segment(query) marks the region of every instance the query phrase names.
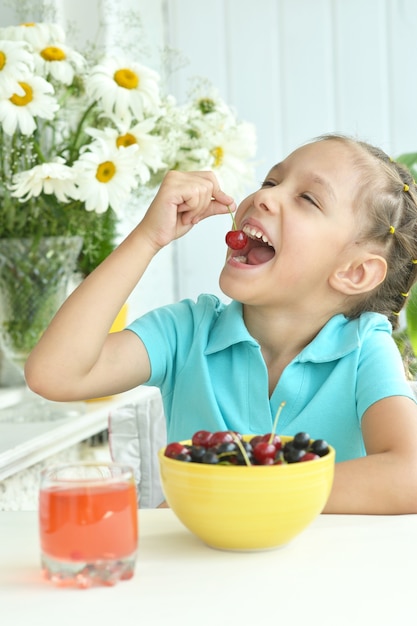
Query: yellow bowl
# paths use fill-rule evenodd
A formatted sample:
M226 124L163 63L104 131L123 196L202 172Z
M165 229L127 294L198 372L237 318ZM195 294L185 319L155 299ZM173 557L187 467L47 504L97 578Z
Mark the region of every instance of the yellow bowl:
M335 451L330 446L330 453L316 460L275 466L236 466L214 465L179 461L164 456L164 448L158 452L162 487L168 504L179 519L190 531L211 547L230 550L258 550L279 547L289 542L312 522L322 511L329 496L334 477ZM280 436L283 443L293 438ZM242 437L248 441L253 435Z

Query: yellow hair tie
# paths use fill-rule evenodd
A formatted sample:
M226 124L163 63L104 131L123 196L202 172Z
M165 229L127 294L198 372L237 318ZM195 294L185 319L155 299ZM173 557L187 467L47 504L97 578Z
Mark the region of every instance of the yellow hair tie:
M392 314L396 316L399 316L400 314L400 312L397 312L393 311Z
M404 192L408 192L409 190L409 185L405 184L404 183L403 190Z
M417 264L417 259L412 259L412 264Z
M409 293L410 292L403 293L405 292L401 292L401 296L405 297L404 298L408 297Z
M391 225L389 229L389 233L392 234L396 233L395 232L395 227Z

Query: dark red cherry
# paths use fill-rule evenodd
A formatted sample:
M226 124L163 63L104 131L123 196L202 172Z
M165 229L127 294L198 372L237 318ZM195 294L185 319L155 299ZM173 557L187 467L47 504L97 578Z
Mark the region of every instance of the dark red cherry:
M187 454L189 449L182 444L178 442L172 442L167 445L165 451L164 455L170 458L176 458L181 454Z
M300 458L300 462L304 462L314 460L316 460L320 458L318 455L312 452L307 452Z
M213 433L209 441L208 446L210 449L221 444L236 441L231 431L218 431Z
M225 240L227 245L233 250L240 250L244 248L248 242L248 238L246 234L241 230L231 230L226 233Z
M195 446L199 446L208 447L210 439L211 439L213 433L209 431L205 430L200 430L196 432L195 432L193 436L192 437L192 444Z

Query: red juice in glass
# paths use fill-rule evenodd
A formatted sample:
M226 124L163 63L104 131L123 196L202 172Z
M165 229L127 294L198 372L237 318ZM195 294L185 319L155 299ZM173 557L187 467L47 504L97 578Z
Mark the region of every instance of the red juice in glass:
M138 539L137 505L137 493L131 469L117 464L73 464L43 471L39 500L39 526L43 568L47 578L61 585L73 585L83 587L99 584L111 585L121 579L133 577Z

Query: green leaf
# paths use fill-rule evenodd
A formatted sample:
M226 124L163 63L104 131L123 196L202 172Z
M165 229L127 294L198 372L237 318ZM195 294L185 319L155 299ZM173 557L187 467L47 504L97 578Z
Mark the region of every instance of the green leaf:
M417 285L414 285L411 290L405 311L406 315L407 330L412 349L417 356Z
M410 170L414 168L415 170L417 167L417 152L412 152L414 153L405 153L401 155L396 158L396 161L402 163L407 166Z

